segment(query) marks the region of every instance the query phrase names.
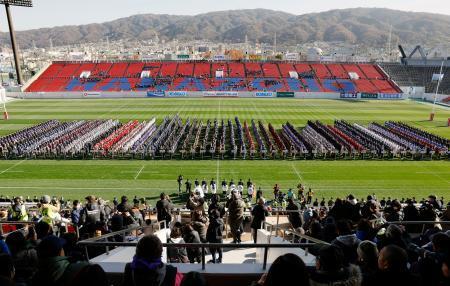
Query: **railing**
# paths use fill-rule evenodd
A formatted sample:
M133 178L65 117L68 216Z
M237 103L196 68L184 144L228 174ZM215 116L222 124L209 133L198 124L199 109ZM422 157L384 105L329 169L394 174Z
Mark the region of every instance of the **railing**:
M268 250L271 248L306 248L315 245L315 243L302 243L280 244L272 244L268 243L260 244L261 243L253 244L237 244L215 243L162 243L162 246L166 248L201 248L201 252L202 260L201 258L202 270L205 270L206 266L206 248L224 248L241 249L264 248L263 265L263 270L267 269ZM137 241L129 242L105 242L99 241L110 237L138 230L141 227L133 227L128 229L108 234L104 236L89 239L78 242L78 245L85 248L86 256L89 262L88 250L86 249L90 246L102 247L104 246L107 250L106 254L109 255L109 247L135 247L138 243Z

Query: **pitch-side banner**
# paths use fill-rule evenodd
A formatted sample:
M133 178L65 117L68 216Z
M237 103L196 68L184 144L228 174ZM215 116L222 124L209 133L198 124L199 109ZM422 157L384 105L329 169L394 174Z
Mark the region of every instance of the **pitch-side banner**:
M84 97L99 98L101 97L101 93L99 92L84 92L83 95Z
M389 94L382 93L379 93L379 98L382 99L401 99L403 98L403 94L399 93Z
M378 98L378 94L376 93L364 93L364 92L360 94L360 97L363 99L376 99Z
M257 92L255 93L256 97L275 97L276 95L276 93L274 92Z
M203 96L208 97L239 97L238 92L232 91L209 91L207 92L203 92Z
M163 91L148 91L147 93L147 97L163 97L165 96L165 92Z
M188 95L187 91L167 91L165 92L166 96L171 97L187 97Z
M355 99L359 96L358 95L357 93L346 93L342 92L340 95L340 98L347 99Z

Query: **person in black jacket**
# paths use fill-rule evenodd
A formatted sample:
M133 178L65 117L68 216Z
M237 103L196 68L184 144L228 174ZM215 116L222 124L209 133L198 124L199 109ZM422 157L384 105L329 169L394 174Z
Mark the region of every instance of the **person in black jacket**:
M407 268L408 258L407 254L405 250L395 245L388 245L381 250L379 255L378 262L378 271L373 275L367 278L363 284L368 286L375 285L412 285L410 286L420 285L420 279L416 276L410 273Z
M296 230L301 227L302 227L302 218L300 215L299 206L294 202L292 198L290 198L287 200L288 204L286 210L290 211L288 214L288 219L294 230Z
M217 210L212 211L211 214L211 218L210 223L207 230L207 241L210 243L223 243L223 237L224 223L221 217L219 210L215 209ZM210 251L212 256L212 263L222 263L222 248L218 247L210 247ZM216 253L218 253L218 258L216 261Z
M183 227L183 240L187 243L201 243L200 237L197 231L189 224L188 224ZM188 249L187 247L187 252L188 258L191 263L196 263L194 262L200 263L201 261L201 253L200 248L193 247L189 247Z
M83 226L82 230L87 233L91 238L97 229L101 227L101 223L104 218L104 213L103 213L94 196L89 196L85 198L87 202L86 205L81 212L79 224Z
M216 209L217 210L218 210L220 214L220 218L224 218L223 217L225 214L225 209L223 205L221 204L220 203L220 196L217 194L213 194L211 197L211 202L208 208L208 216L211 221L212 219L212 215Z
M172 286L179 285L182 279L182 274L178 272L177 268L163 263L161 259L163 248L162 244L158 237L154 235L148 235L140 239L136 247L136 253L131 263L126 263L123 284L123 286L159 285L160 286Z
M167 226L169 225L172 219L171 215L171 211L173 207L170 201L165 194L166 193L161 193L160 195L160 199L156 204L157 214L157 218L158 222L165 221Z
M264 222L266 218L269 214L267 209L264 205L264 200L260 198L257 203L257 204L253 209L251 213L252 213L253 219L251 225L251 227L253 231L253 235L254 243L258 242L257 241L257 230L261 228L262 222Z

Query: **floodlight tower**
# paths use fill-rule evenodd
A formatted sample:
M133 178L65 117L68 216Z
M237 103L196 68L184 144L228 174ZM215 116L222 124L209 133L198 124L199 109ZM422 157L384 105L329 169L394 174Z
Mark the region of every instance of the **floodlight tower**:
M23 80L21 71L20 67L18 51L16 41L14 28L11 14L10 10L10 6L31 7L33 6L32 1L33 0L0 0L0 4L6 5L5 6L8 23L11 41L14 57L15 66L18 84L21 85L23 84Z

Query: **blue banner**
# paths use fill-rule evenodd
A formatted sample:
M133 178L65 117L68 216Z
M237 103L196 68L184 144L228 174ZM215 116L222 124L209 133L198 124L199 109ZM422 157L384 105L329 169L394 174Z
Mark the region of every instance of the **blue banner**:
M147 91L147 97L163 97L165 96L165 92L163 91Z
M166 96L171 97L187 97L188 95L187 91L167 91L165 92Z
M276 95L276 93L274 92L256 92L255 95L256 93L256 97L275 97Z

